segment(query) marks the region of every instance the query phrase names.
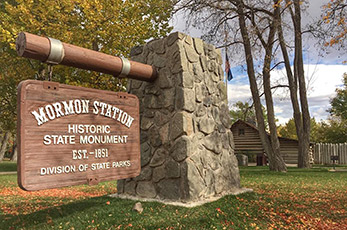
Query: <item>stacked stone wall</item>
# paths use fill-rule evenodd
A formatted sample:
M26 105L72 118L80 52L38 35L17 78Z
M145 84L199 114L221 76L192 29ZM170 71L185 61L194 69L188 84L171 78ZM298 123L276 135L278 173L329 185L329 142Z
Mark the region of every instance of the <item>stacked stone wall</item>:
M226 88L223 71L221 67L222 61L220 50L211 45L204 43L201 39L195 38L176 32L163 39L151 41L144 46L133 48L131 54L132 60L152 65L158 69L158 78L151 83L134 80L129 81L129 93L137 95L140 101L141 135L141 174L135 178L118 181L118 193L147 198L164 199L186 202L200 200L229 193L234 189L240 187L240 181L237 160L234 154L234 147L233 136L230 130L231 124L227 101Z

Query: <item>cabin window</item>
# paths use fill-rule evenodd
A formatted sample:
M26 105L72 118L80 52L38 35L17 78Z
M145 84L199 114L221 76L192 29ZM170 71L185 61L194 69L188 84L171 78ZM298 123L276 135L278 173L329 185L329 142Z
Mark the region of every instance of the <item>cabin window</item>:
M238 129L238 135L240 136L244 136L245 134L245 130L243 129Z

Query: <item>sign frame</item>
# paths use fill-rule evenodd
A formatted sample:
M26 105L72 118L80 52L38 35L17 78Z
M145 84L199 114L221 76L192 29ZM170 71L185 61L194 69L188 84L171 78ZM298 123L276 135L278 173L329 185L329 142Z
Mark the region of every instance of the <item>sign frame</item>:
M54 82L31 80L25 80L18 85L17 106L17 114L18 170L18 185L24 190L31 191L86 184L92 185L104 181L123 179L139 176L141 170L140 147L140 131L139 100L135 95L122 92L115 92L62 84ZM108 113L111 108L112 114Z

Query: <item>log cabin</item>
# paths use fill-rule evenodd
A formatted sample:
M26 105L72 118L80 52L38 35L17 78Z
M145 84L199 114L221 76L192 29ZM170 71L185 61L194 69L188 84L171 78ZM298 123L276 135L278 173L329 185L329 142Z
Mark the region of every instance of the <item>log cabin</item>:
M239 120L232 125L231 130L233 134L235 146L235 154L256 155L256 161L257 165L266 165L267 160L264 149L262 145L257 127L247 122ZM281 154L286 164L298 164L298 141L294 139L279 137Z

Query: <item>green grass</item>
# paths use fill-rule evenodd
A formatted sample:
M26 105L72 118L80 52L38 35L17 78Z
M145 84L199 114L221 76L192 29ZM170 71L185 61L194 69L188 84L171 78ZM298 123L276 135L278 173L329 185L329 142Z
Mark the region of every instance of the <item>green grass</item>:
M0 162L0 172L6 172L17 171L17 163L15 162L7 161L4 161Z
M114 191L115 182L103 183L97 186L80 186L64 189L58 189L33 193L19 191L15 186L16 175L0 176L0 189L7 188L6 192L0 195L0 203L2 210L0 217L0 229L143 229L296 229L343 229L347 227L346 215L347 185L347 172L329 172L327 168L302 169L290 168L287 173L269 172L268 167L241 167L240 171L242 186L255 189L253 193L247 193L236 196L230 195L217 201L193 208L185 208L167 205L155 202L142 202L144 211L140 214L131 210L136 201L126 200L104 196L89 197L89 194L108 194ZM75 194L85 194L79 197Z

